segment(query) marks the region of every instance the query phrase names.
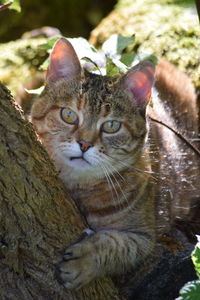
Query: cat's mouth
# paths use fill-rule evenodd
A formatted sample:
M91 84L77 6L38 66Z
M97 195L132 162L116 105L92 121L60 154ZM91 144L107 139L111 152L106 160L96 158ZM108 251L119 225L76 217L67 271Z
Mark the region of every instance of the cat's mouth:
M82 162L82 161L90 165L92 165L82 156L72 156L71 158L70 156L70 161L78 161Z

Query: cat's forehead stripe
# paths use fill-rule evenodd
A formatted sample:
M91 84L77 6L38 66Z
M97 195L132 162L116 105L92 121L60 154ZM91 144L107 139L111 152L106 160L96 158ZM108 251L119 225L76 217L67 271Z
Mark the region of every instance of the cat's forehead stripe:
M130 114L130 105L129 105L127 110L127 104L130 104L130 101L128 97L123 93L119 94L113 89L109 87L109 90L107 87L103 86L102 88L101 84L98 88L92 86L88 89L84 91L85 102L85 106L82 108L88 108L91 113L96 115L100 115L101 116L106 117L112 112L118 115L129 112Z
M101 108L101 112L103 116L103 117L107 117L109 114L111 110L111 105L108 103L104 103L106 104L102 104Z
M77 101L76 104L78 110L82 110L85 106L85 98L82 96L80 96Z

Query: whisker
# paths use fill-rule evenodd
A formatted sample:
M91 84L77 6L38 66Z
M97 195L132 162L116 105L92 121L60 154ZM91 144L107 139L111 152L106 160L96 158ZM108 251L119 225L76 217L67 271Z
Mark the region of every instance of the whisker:
M112 165L108 160L108 157L106 162L111 170L115 171L113 172L111 172L110 177L114 177L113 178L115 181L120 190L122 195L123 195L124 198L128 205L128 203L129 203L127 198L121 186L114 173L115 172L117 173L124 182L125 183L127 184L126 180L124 178ZM123 207L120 200L119 195L117 192L118 196L118 198L120 206L123 208ZM104 167L106 167L105 164Z
M107 176L108 177L112 187L116 195L117 199L117 200L120 206L120 200L119 195L117 191L113 181L108 171L107 170L106 166L101 162L101 167L103 167L105 172L106 172ZM116 202L114 199L113 197L114 202Z
M110 163L108 158L106 156L105 158L107 159L106 162L117 174L117 176L118 174L120 178L126 183L128 182L125 180L125 179L115 167Z
M111 184L110 183L110 178L109 178L106 170L104 166L103 165L102 163L100 166L103 170L105 176L108 183L109 189L110 190L113 201L114 201L114 197Z
M122 189L120 184L114 174L115 173L111 173L111 177L112 175L119 188L124 198L128 205L128 203L129 203L127 198L126 195L125 195L123 190Z
M148 171L142 170L133 166L129 165L125 163L120 160L114 158L106 154L107 156L115 162L119 163L125 167L126 167L140 173L142 173L142 174L151 176L152 178L156 180L156 178L151 174L155 174L156 173L152 171Z

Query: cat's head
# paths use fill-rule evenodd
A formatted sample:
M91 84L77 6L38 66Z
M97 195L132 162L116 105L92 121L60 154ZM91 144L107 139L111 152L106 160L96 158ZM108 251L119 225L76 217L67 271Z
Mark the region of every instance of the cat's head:
M72 46L66 39L62 38L55 45L50 57L50 64L47 74L45 90L33 106L31 116L32 121L40 138L61 174L64 181L70 181L70 180L82 182L90 181L98 177L106 177L112 172L119 171L137 160L142 147L146 132L145 110L146 106L149 101L154 78L154 73L155 69L152 63L147 61L137 65L126 74L120 77L116 77L102 76L89 73L83 70L76 54Z

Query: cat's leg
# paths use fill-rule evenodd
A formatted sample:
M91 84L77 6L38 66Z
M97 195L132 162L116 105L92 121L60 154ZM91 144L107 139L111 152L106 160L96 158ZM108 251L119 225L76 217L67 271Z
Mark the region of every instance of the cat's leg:
M129 270L141 262L152 250L154 243L152 235L145 233L140 233L112 230L104 230L92 234L81 241L70 246L66 250L62 261L59 266L59 275L65 287L72 289L77 289L88 283L92 280L105 275L111 275L123 273Z

